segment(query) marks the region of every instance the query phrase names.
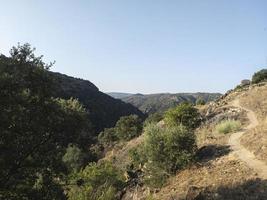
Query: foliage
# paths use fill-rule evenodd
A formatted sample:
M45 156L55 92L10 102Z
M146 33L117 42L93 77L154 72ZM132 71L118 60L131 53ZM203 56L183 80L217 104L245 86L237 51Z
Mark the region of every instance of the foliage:
M204 99L200 98L199 97L196 101L196 105L205 105L206 103Z
M215 128L217 132L221 133L226 134L226 133L235 132L239 130L240 130L241 126L241 125L240 121L232 120L226 120L222 121L218 124L217 124Z
M130 151L130 156L134 165L137 166L141 164L145 169L145 182L150 186L157 187L162 186L169 174L174 174L177 170L181 169L190 163L193 159L194 154L196 147L194 134L183 126L176 126L165 128L161 128L153 123L146 126L144 132L144 142L136 148Z
M115 127L111 128L105 129L98 135L98 141L105 146L111 144L116 141L127 141L131 139L140 135L142 131L142 120L136 115L132 115L128 116L125 116L120 118L116 124Z
M107 129L103 129L105 130L101 132L100 133L98 136L98 141L102 144L104 145L109 144L113 142L118 140L118 138L116 134L116 129L114 128L105 128Z
M165 93L161 93L159 94L152 94L144 95L140 94L128 95L124 97L121 98L124 102L132 104L143 112L149 115L153 114L154 113L163 113L169 109L177 106L182 103L188 102L193 104L200 98L204 100L206 102L212 101L220 97L222 95L218 93L179 93L175 94Z
M120 100L115 99L104 93L100 92L98 88L94 84L89 81L77 78L71 77L63 74L51 72L48 74L53 78L55 83L54 85L55 87L53 93L54 96L59 98L68 99L72 97L79 100L84 106L84 108L89 112L88 118L92 125L93 129L92 135L97 136L97 132L98 133L104 130L104 128L114 127L116 123L122 116L127 116L133 114L138 115L141 119L145 118L145 115L139 110L135 107Z
M190 129L193 129L199 126L200 124L200 114L199 114L197 109L192 106L194 105L186 103L183 103L178 106L172 109L168 110L165 114L164 120L167 125L171 126L182 125Z
M121 190L124 185L124 179L122 174L120 171L113 167L111 163L107 162L103 162L98 164L94 163L90 164L78 173L74 175L73 181L78 183L71 186L68 191L68 198L71 200L82 200L86 199L91 200L112 200L116 199L116 193Z
M150 114L145 121L144 124L155 123L156 123L160 122L163 118L163 114L156 112L157 113Z
M142 131L142 120L136 115L131 115L129 116L125 116L120 118L120 119L116 124L115 128L117 137L121 140L125 140L127 141L131 139L140 135Z
M42 61L42 57L35 57L34 53L34 49L31 49L29 43L18 47L13 47L11 51L11 57L0 56L0 103L1 107L0 118L0 194L1 199L64 199L63 191L57 181L66 171L62 158L65 150L69 143L78 143L81 134L87 132L87 122L86 117L87 113L77 100L73 99L67 100L53 98L53 90L54 82L47 70L52 64L47 65Z
M168 180L169 175L164 169L158 166L153 163L147 162L149 163L146 163L144 171L144 183L149 187L156 188L160 188L165 185L167 178Z
M267 80L267 69L263 69L259 71L254 74L252 78L252 83L254 84L262 82Z
M177 170L183 168L192 158L195 148L195 137L193 133L182 126L178 126L166 128L160 128L154 124L149 124L145 129L144 152L146 152L146 156L148 161L152 162L158 166L160 166L164 169L169 173L173 173Z
M70 144L67 148L66 151L66 152L63 157L62 160L66 165L71 173L72 170L73 171L78 171L83 165L83 164L85 157L84 153L75 145Z

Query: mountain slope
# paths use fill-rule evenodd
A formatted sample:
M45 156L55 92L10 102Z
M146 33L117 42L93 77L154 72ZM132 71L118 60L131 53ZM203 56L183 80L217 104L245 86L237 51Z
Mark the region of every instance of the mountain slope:
M217 99L222 95L218 93L181 93L173 94L167 93L163 93L161 94L151 94L147 95L137 94L130 96L121 98L124 102L129 103L140 109L142 112L150 114L157 112L163 112L170 108L175 106L183 102L187 102L194 103L199 99L203 99L206 103L207 102Z
M76 78L65 75L60 73L50 72L51 76L53 76L55 83L56 88L55 91L55 96L68 99L72 97L78 99L85 107L89 111L90 121L92 122L95 129L98 132L104 128L114 126L118 119L122 116L130 115L135 114L143 118L145 115L139 110L132 105L124 102L118 99L115 99L106 94L101 92L94 84L89 81Z
M108 94L108 95L116 99L120 99L134 95L135 94L127 93L114 92L110 92L106 94Z

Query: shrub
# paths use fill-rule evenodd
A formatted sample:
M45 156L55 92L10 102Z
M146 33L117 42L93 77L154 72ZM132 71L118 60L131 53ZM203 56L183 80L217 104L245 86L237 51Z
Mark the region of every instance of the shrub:
M198 98L196 102L196 105L205 105L206 103L204 99L200 98Z
M122 173L114 167L113 167L111 163L107 162L103 162L98 164L94 163L89 164L85 169L74 175L73 181L77 183L70 187L68 191L68 198L71 200L82 200L86 199L91 200L112 200L116 199L116 193L123 188L124 184L124 179Z
M266 81L267 79L267 69L263 69L259 71L254 74L252 78L252 83L254 84L259 83L263 81Z
M150 115L149 115L147 119L146 119L144 124L155 123L156 123L160 122L163 118L163 117L162 113L154 113Z
M127 116L121 117L119 121L117 122L115 127L116 135L120 140L125 140L127 141L131 139L140 135L142 131L142 120L136 115L131 115Z
M98 142L104 146L105 146L109 145L116 141L126 141L131 140L131 139L140 135L142 131L142 120L136 115L128 115L130 116L125 116L120 118L117 122L115 126L116 127L104 129L98 136Z
M103 129L105 130L101 132L98 136L98 141L105 146L106 145L107 145L119 139L117 138L119 137L117 137L115 128L105 128L107 129Z
M166 181L169 176L169 175L165 170L158 166L153 163L146 163L144 171L144 183L148 186L154 188L160 188L164 185Z
M73 145L69 145L67 149L66 148L66 152L63 157L62 160L66 165L70 172L71 171L75 171L79 170L82 166L84 161L85 156L84 154L77 146Z
M239 130L240 130L241 126L241 125L240 121L232 120L226 120L222 121L218 124L217 124L215 128L217 132L221 133L226 134L226 133L235 132Z
M183 126L179 126L164 128L160 128L154 124L150 124L145 128L144 151L146 154L147 160L164 169L169 173L175 173L177 170L182 168L188 164L192 160L194 151L196 146L195 143L195 135L190 131Z
M193 129L199 126L200 124L200 114L199 114L197 109L193 107L194 106L188 103L183 103L178 106L167 111L165 114L164 120L167 125L172 126L182 125L188 128Z

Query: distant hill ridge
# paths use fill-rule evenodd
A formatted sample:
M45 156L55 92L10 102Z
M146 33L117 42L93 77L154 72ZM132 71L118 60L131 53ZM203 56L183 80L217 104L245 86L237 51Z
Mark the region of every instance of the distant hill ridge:
M59 73L50 71L51 76L54 78L55 84L55 96L67 99L72 97L78 99L84 106L88 111L90 115L90 119L96 131L99 132L105 128L114 126L117 121L120 117L135 114L142 118L146 117L139 109L128 103L126 103L119 99L115 99L112 97L100 91L94 84L87 80L79 79L81 78L76 78Z
M202 99L206 102L212 101L220 97L223 94L217 93L209 93L200 92L196 93L174 93L176 94L169 93L147 94L141 94L119 93L108 93L109 95L115 97L113 98L118 98L127 103L129 103L140 109L141 111L145 113L150 114L157 112L164 112L164 111L181 103L184 102L196 103L197 99Z

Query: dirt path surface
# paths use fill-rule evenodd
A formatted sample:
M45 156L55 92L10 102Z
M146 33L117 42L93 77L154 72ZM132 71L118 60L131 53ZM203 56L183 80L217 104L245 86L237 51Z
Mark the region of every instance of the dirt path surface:
M249 151L239 143L242 136L246 131L254 128L258 125L258 121L254 112L253 111L243 107L240 105L239 100L235 100L232 105L239 108L247 111L247 116L249 120L249 125L244 129L238 132L232 134L229 139L229 144L233 150L233 154L239 159L243 161L252 169L258 174L259 178L266 179L267 179L267 166L264 162L257 159L253 153Z

